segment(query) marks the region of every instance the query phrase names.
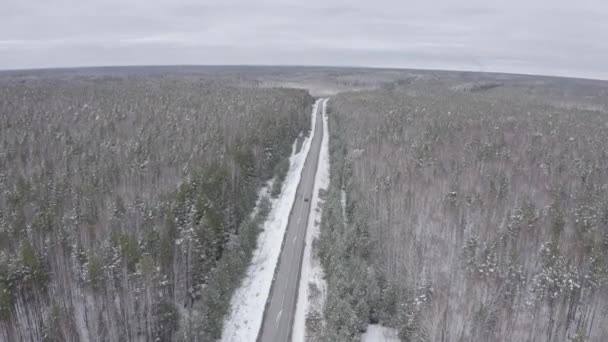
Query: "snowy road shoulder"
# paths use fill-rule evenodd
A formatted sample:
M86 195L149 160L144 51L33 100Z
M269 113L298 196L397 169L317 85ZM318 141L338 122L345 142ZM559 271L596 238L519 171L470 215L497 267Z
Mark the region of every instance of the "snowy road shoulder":
M329 184L329 136L327 120L327 100L324 100L322 109L323 119L323 136L319 158L319 162L315 177L313 193L311 200L311 209L309 214L301 273L292 337L292 341L297 342L302 342L306 340L306 318L309 312L313 310L321 314L325 296L326 285L322 268L318 259L313 253L312 248L312 241L319 236L319 226L321 219L322 201L319 197L319 190L328 190Z
M299 152L297 154L295 142L290 159L290 167L278 198L272 200L270 213L262 231L258 237L256 249L241 285L235 292L231 301L231 311L224 324L221 340L227 342L256 341L261 325L265 307L270 291L275 270L281 252L281 248L289 217L295 198L297 188L300 181L303 166L309 151L314 134L317 107L322 101L318 100L312 107L311 120L311 135L305 139Z

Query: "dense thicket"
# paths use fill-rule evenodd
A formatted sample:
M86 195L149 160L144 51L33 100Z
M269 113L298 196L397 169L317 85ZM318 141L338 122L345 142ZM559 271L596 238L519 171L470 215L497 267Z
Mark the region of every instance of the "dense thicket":
M608 112L602 107L580 106L595 96L605 96L605 89L578 97L579 102L557 105L527 95L525 89L504 91L500 86L471 91L454 88L417 88L416 81L404 86L396 85L377 91L339 94L330 104L331 184L321 226L320 253L328 281L328 296L324 313L326 326L320 338L329 341L355 341L368 323L380 323L398 328L402 341L595 341L608 340L608 292ZM342 188L347 192L346 217L344 222L340 201Z
M13 80L0 83L0 340L91 341L164 340L210 341L220 335L223 315L227 312L232 289L236 286L254 248L259 224L268 212L268 199L261 199L258 212L250 216L259 189L291 152L294 140L309 129L311 97L305 91L231 86L222 82L168 77L139 77L96 80Z

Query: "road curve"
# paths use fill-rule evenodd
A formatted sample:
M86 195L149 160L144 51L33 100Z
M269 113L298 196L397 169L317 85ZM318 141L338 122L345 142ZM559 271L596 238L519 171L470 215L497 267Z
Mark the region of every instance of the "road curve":
M310 149L303 168L295 200L290 215L277 268L271 289L271 293L266 305L261 329L257 339L261 342L287 342L290 338L295 312L300 274L307 226L315 177L319 159L323 132L323 125L322 110L326 107L322 104L329 99L322 99L317 107L314 134Z

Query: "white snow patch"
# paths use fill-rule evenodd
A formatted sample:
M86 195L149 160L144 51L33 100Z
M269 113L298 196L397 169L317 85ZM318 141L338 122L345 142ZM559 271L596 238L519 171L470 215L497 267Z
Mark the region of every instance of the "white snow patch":
M256 341L260 329L265 308L280 253L281 247L289 217L295 198L297 187L300 181L303 166L313 137L316 118L316 110L321 100L317 100L312 109L311 117L311 135L304 140L299 153L295 153L297 140L293 145L290 160L290 168L283 184L281 193L278 198L271 200L271 209L262 231L258 237L256 249L253 254L251 263L240 286L235 292L231 300L231 312L224 324L221 341L228 342Z
M361 341L364 342L400 342L397 329L386 327L376 324L369 324L366 333L363 334Z
M292 342L302 342L306 340L306 326L305 322L306 316L311 309L315 309L321 314L325 297L326 285L324 278L324 273L319 260L312 252L312 242L319 234L319 225L321 220L322 206L322 202L319 198L319 189L328 190L330 180L329 169L329 136L326 111L327 99L324 99L322 112L323 114L323 136L321 144L318 167L316 171L313 192L311 200L311 210L309 214L301 273L292 337ZM309 296L309 286L312 282L320 292L319 298L316 298L314 302L311 302Z

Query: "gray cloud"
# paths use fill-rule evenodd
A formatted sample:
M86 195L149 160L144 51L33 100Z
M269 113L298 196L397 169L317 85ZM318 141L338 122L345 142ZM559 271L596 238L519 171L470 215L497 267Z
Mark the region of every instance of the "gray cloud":
M7 0L0 13L0 69L105 65L192 64L286 64L382 66L391 67L457 69L562 75L608 79L608 5L601 0L564 1L560 0L513 0L502 4L478 0L457 1L441 0L423 2L410 0L377 0L373 1L309 0L305 2L293 0L240 1L232 0L153 0Z

